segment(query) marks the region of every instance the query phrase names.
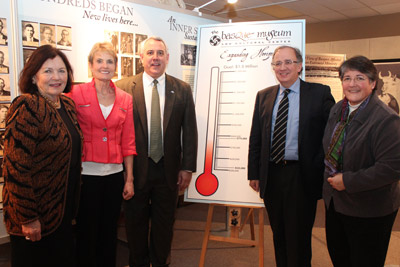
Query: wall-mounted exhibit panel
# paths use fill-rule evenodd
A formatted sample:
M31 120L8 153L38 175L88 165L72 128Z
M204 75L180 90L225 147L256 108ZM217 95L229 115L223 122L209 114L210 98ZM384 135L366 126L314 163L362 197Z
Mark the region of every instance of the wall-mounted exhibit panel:
M19 51L21 67L35 49L39 46L46 44L52 45L63 50L70 60L74 70L75 82L85 82L91 79L91 75L87 61L88 54L94 43L108 41L112 44L118 56L118 69L114 78L118 79L134 75L142 71L138 51L139 43L150 36L161 36L169 46L170 60L167 72L172 75L185 80L193 84L194 69L196 54L196 43L198 26L204 24L217 23L216 21L200 17L124 1L112 0L84 0L76 1L54 0L16 0L18 13L17 27L18 39L20 43Z

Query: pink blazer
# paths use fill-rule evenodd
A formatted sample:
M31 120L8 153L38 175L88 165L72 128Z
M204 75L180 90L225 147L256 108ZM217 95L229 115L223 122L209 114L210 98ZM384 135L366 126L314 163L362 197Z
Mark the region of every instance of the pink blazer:
M123 157L131 155L136 155L135 134L133 116L132 96L118 88L110 80L110 86L115 89L116 98L111 112L107 119L103 117L97 97L96 90L94 84L94 79L92 82L73 86L72 91L66 95L72 98L75 102L78 120L82 130L84 138L84 142L82 160L103 163L123 163Z

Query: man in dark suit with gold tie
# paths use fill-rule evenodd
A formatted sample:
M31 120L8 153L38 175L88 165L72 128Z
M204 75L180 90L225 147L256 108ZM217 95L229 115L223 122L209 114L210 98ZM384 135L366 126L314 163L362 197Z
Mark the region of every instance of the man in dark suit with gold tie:
M190 85L165 73L169 58L168 50L164 41L158 37L150 37L141 44L140 57L144 67L144 72L138 75L118 81L115 85L133 95L133 106L137 155L134 161L134 186L135 196L130 200L125 202L126 229L130 253L129 263L131 267L169 266L174 220L179 191L187 188L191 180L192 172L196 170L197 144L197 128L194 104ZM149 220L151 225L149 230Z
M321 198L324 166L324 154L322 146L322 139L330 109L335 103L328 86L305 82L299 78L302 68L302 55L297 48L282 46L275 50L271 63L277 79L280 84L259 91L256 98L249 144L248 171L248 178L253 189L259 192L264 201L273 233L276 263L278 267L306 267L311 266L311 234L315 217L317 200Z

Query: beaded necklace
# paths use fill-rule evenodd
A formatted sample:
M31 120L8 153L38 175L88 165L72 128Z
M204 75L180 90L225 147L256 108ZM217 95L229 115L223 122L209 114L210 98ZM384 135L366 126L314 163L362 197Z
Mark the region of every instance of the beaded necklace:
M43 93L39 90L38 91L43 98L53 106L57 109L60 109L61 107L60 99L59 96L56 102L55 102L51 100Z

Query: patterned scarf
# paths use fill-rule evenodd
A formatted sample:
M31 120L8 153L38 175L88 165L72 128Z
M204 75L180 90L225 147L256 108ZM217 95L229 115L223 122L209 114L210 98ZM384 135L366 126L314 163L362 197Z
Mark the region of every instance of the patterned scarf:
M343 153L344 142L346 138L346 132L347 128L355 117L363 110L368 103L371 96L367 96L369 97L355 110L349 115L349 106L347 98L344 98L341 109L341 112L334 129L331 138L327 153L326 152L324 163L325 161L325 168L331 177L332 176L342 171L343 163L343 158L342 151Z

